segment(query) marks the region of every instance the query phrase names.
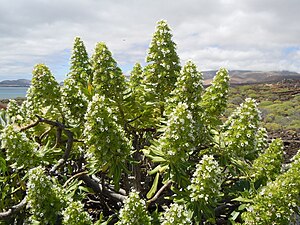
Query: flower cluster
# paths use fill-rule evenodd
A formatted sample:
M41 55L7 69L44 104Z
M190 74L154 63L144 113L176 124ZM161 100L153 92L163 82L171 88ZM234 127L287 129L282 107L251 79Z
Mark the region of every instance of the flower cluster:
M262 153L267 147L268 149L268 137L267 130L263 127L259 127L257 131L256 138L256 152L258 153Z
M80 37L75 37L72 55L71 58L71 72L68 76L76 80L84 85L85 85L89 82L91 73L91 69L88 54L87 52L84 44Z
M91 79L91 70L88 55L86 49L82 40L78 36L75 39L72 56L71 57L71 70L68 76L69 76L64 82L62 93L62 99L63 107L62 109L66 118L70 124L75 124L82 123L84 118L88 103L89 93L88 86Z
M20 132L14 125L7 125L2 131L1 137L2 143L2 148L6 149L7 160L11 162L11 167L14 168L21 168L19 167L31 168L35 166L39 161L38 151L38 144L27 137L24 132Z
M181 71L180 78L179 76L176 84L176 88L174 90L171 94L170 103L170 109L174 109L178 104L182 102L188 106L188 111L191 112L193 120L195 139L198 144L195 144L195 146L201 143L204 144L204 141L207 137L207 131L204 125L204 116L203 109L200 105L202 97L203 87L202 83L203 79L202 73L197 70L197 66L192 61L188 61Z
M166 156L170 158L170 162L175 164L179 161L186 161L189 153L195 150L196 136L197 135L196 130L196 123L191 112L188 108L188 104L180 102L174 109L169 116L166 126L165 131L163 135L158 141L160 144L162 150Z
M147 90L153 99L158 98L157 100L163 102L169 95L171 91L175 88L175 84L181 68L179 58L176 52L176 44L172 40L172 36L171 31L166 21L162 20L157 23L157 27L152 39L146 61L146 62L150 64L145 67L145 77L144 82L147 86Z
M117 225L141 225L141 224L145 225L149 225L151 224L150 220L150 216L148 215L147 214L145 201L141 199L140 198L138 192L134 191L132 191L129 195L124 202L124 206L123 207L120 211L119 218L120 219Z
M132 92L134 92L139 88L142 83L143 78L142 75L143 71L142 67L140 63L136 63L134 66L132 71L131 71L129 83L129 88L130 88Z
M178 104L178 102L183 102L187 104L188 104L190 110L195 111L198 109L198 106L201 101L201 98L203 90L203 86L202 81L203 81L203 77L202 73L197 70L197 66L192 61L188 61L181 71L180 75L177 80L176 87L172 93L170 94L174 97L170 100L176 104Z
M87 212L84 211L83 204L79 202L71 202L66 209L62 212L63 218L63 225L71 225L75 224L86 225L91 225L93 224L91 219Z
M208 217L213 216L213 210L217 203L221 195L221 186L222 182L221 175L222 171L217 161L212 156L204 155L200 162L197 166L192 178L191 183L187 188L190 192L190 197L192 205L199 210L198 213L202 213Z
M67 120L69 124L74 125L81 124L84 120L84 115L86 112L88 104L88 97L86 93L85 94L85 89L87 92L87 86L83 86L78 82L72 78L67 78L64 83L63 89L62 92L62 101L63 105L62 109Z
M211 86L208 87L205 92L202 98L202 104L201 104L204 109L206 113L206 117L209 123L215 124L218 120L218 116L220 116L225 110L227 103L229 84L229 75L227 70L223 68L221 68L216 74L216 75L213 80Z
M256 139L260 117L259 112L257 108L257 104L254 99L247 98L244 103L241 104L240 107L235 110L225 123L223 127L224 131L223 135L224 135L225 150L225 154L231 157L244 157L252 153L257 151L256 147L257 143Z
M263 188L260 191L253 199L253 203L249 205L246 212L241 215L244 220L246 225L251 225L258 224L256 225L271 224L278 224L283 225L290 224L291 218L295 211L298 211L298 207L300 204L299 196L300 194L300 178L299 174L300 168L300 156L299 151L295 158L295 161L291 165L290 169L285 173L278 176L274 181L270 182Z
M191 214L186 207L187 206L183 204L183 205L175 203L174 203L170 205L170 208L169 208L165 211L160 219L161 223L161 225L188 225L192 224L191 217L192 216Z
M46 115L52 118L60 111L61 96L61 92L59 84L57 82L47 66L43 64L39 64L34 67L33 76L30 87L28 90L26 97L25 106L26 112L32 115L38 114L43 116Z
M66 205L67 200L66 199L65 194L63 190L56 181L51 179L51 177L45 175L45 170L41 167L37 167L30 170L28 174L29 178L27 185L27 199L28 203L27 208L28 206L32 215L31 219L34 221L38 221L42 224L56 224L57 218L61 213L61 211Z
M126 109L126 114L129 119L133 119L132 126L134 126L137 124L141 124L140 120L134 120L135 118L140 117L142 111L145 109L146 105L146 101L144 93L143 76L142 78L143 72L142 66L138 63L136 63L133 68L130 75L130 79L128 83L129 93L127 100L127 104L128 106Z
M24 116L20 106L18 104L16 100L12 99L11 99L8 104L7 106L7 110L6 110L9 117L12 123L19 123L24 120Z
M189 165L188 160L190 155L192 155L200 144L203 137L203 124L199 123L195 121L193 113L188 109L188 104L180 102L172 111L169 115L165 125L162 129L163 133L158 140L155 140L153 145L150 148L150 155L159 156L163 158L164 164L167 164L168 166L170 178L181 187L186 187L189 182L187 178L187 169Z
M117 118L113 113L111 108L106 105L105 97L97 94L93 96L93 100L89 103L87 113L85 117L86 121L84 131L85 143L88 149L87 151L89 159L93 158L98 168L102 169L106 164L109 168L111 175L115 173L115 169L120 172L123 164L125 164L125 159L129 154L131 149L130 142L126 137L124 131L121 126L117 124Z
M99 42L96 46L94 55L92 57L91 61L92 65L93 77L92 85L95 90L95 93L105 96L105 97L114 101L119 102L122 100L126 84L124 74L123 76L121 69L117 65L116 61L113 59L112 54L107 47L104 42Z
M281 170L281 165L283 161L283 144L281 140L280 139L276 139L270 144L269 148L256 159L254 161L252 166L252 170L255 177L255 180L262 179L269 181L274 180L280 172Z

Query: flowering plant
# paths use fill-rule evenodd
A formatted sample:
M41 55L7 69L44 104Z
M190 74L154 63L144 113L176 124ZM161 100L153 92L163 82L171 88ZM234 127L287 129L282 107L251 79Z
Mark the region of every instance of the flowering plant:
M227 105L229 82L228 70L222 68L217 72L210 86L204 89L202 75L194 62L188 61L182 69L170 28L165 21L159 21L150 45L145 67L140 64L135 65L128 83L105 43L99 41L90 59L80 38L75 38L70 71L62 87L58 83L46 65L40 64L34 66L32 84L22 105L11 101L6 112L1 111L0 118L1 122L0 131L1 142L0 161L0 224L93 224L98 225L117 224L121 225L158 224L290 224L299 214L300 175L300 157L298 153L289 165L283 164L283 143L279 140L269 141L266 131L261 125L258 105L254 99L247 98L227 119L224 115Z

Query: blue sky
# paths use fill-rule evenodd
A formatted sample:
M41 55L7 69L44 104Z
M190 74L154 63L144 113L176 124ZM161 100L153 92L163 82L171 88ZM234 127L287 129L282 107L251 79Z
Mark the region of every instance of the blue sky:
M70 55L75 36L81 36L91 57L95 44L100 41L106 42L124 73L128 74L135 62L144 63L148 47L157 21L161 19L166 19L172 29L179 56L183 64L188 59L195 61L200 70L210 70L225 67L229 69L258 70L287 70L300 72L300 27L298 23L300 19L300 0L214 0L208 1L200 0L77 0L25 0L0 0L0 80L24 78L30 79L33 66L38 63L44 63L48 65L58 81L62 81L68 72Z

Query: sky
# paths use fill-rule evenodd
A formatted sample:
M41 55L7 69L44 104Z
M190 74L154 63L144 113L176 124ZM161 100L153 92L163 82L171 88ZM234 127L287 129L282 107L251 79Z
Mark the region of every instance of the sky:
M77 35L83 40L90 57L97 42L104 41L112 52L114 57L124 74L129 74L134 64L139 62L145 65L145 58L157 21L165 19L171 27L174 41L177 45L177 52L183 65L187 60L193 60L198 66L199 70L214 70L224 66L230 70L260 70L264 71L279 70L286 70L300 72L300 0L295 0L0 0L0 80L13 79L31 79L34 64L44 63L48 66L58 81L63 81L69 70L69 63L74 39Z

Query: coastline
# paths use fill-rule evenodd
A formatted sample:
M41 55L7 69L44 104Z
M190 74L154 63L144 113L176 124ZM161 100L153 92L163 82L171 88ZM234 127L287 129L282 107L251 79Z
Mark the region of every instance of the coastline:
M28 90L29 86L0 86L0 98L1 102L6 101L8 101L5 99L10 99L23 98L25 97Z
M0 85L0 87L28 87L29 89L30 85Z
M7 105L11 99L14 100L16 100L18 104L22 104L22 102L27 98L23 97L16 97L18 98L4 99L0 99L0 103L6 105Z

